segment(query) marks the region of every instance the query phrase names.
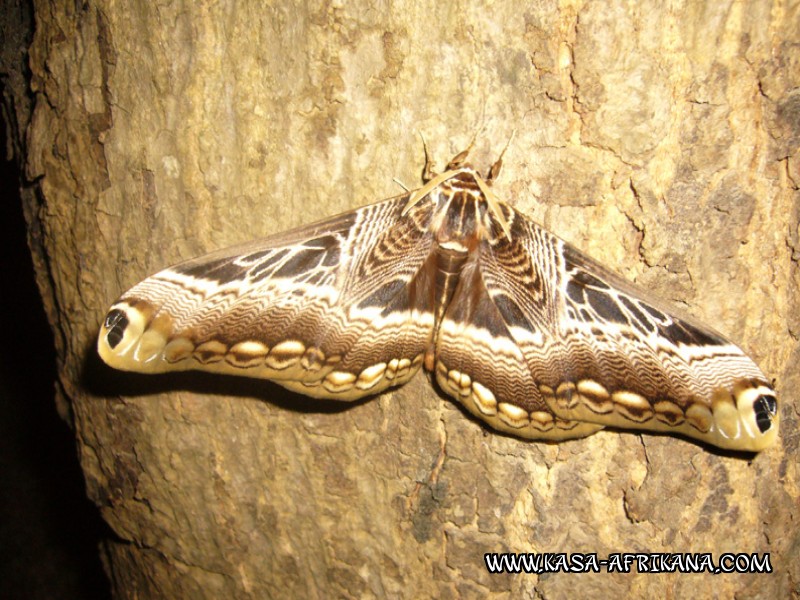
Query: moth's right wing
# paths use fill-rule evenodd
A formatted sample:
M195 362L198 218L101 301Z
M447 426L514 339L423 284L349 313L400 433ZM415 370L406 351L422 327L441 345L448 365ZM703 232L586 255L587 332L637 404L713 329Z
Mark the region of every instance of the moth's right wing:
M768 447L777 437L779 418L775 392L758 367L742 350L713 330L667 306L505 205L512 234L484 240L462 273L462 279L442 323L436 349L436 377L442 388L494 427L527 438L562 439L586 435L606 426L686 435L724 448L755 451Z

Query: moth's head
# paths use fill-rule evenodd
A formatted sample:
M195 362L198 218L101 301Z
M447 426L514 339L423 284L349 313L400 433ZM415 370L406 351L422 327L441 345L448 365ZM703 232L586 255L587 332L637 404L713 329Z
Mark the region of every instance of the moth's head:
M505 153L513 138L514 132L512 134L496 161L490 166L485 175L466 161L469 154L473 147L476 137L474 137L466 149L460 152L450 160L442 173L436 173L423 136L422 140L425 154L425 164L422 179L426 184L430 181L439 177L444 173L461 172L471 175L478 178L483 182L489 185L498 177L502 166L502 160Z

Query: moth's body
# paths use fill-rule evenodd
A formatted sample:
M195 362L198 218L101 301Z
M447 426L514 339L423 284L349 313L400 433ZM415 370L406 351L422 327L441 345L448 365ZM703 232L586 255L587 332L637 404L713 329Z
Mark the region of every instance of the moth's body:
M491 220L486 213L487 205L481 199L480 190L475 182L475 172L468 167L459 170L438 188L430 193L430 201L434 207L429 228L433 239L433 246L430 263L425 266L435 273L434 295L432 301L434 321L431 338L426 350L424 365L429 372L434 370L435 342L445 311L450 304L468 259L473 256L481 240L491 237Z
M406 382L422 367L433 373L440 387L493 427L526 438L560 440L587 435L607 426L678 433L731 449L760 450L777 436L778 420L774 391L756 365L737 347L712 330L662 305L495 198L487 187L499 169L499 160L485 179L464 161L463 152L439 176L425 170L425 185L418 190L275 237L226 250L167 269L132 288L109 310L97 346L105 362L122 369L153 372L193 368L276 380L289 389L320 398L354 400Z

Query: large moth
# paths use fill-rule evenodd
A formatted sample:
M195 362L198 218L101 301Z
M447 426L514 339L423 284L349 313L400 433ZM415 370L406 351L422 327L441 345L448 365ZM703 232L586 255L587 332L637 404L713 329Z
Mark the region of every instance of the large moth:
M489 188L500 169L500 158L484 177L466 162L467 150L455 157L441 174L433 173L427 155L422 188L262 240L222 250L163 270L129 289L109 310L99 331L98 354L113 368L150 373L194 369L273 380L295 392L324 399L355 400L406 383L421 367L433 374L440 388L493 428L525 438L555 441L585 436L607 427L681 434L724 448L759 451L776 440L779 419L774 389L755 363L722 335L653 298L499 200Z

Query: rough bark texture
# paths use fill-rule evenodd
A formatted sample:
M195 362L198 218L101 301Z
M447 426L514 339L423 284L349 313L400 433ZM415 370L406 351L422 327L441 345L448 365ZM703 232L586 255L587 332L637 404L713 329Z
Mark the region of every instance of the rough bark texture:
M40 284L57 338L62 409L75 426L88 493L118 536L104 545L117 597L468 597L489 592L500 597L787 597L800 591L798 401L800 386L799 232L800 198L800 8L784 1L493 3L490 7L442 2L197 3L193 1L72 3L42 0L35 5L36 31L30 58L35 106L28 133L26 176L36 190L26 207ZM530 443L492 433L439 395L422 375L401 389L348 408L313 402L269 384L198 375L146 378L112 372L100 364L93 347L103 311L126 288L162 266L232 243L258 237L398 193L392 177L416 186L423 161L417 132L423 132L440 166L479 133L473 163L488 165L516 130L497 189L499 196L600 260L694 313L737 340L776 381L782 403L780 444L749 461L674 438L609 432L561 445ZM593 574L489 575L483 553L498 552L712 552L770 552L772 575Z

